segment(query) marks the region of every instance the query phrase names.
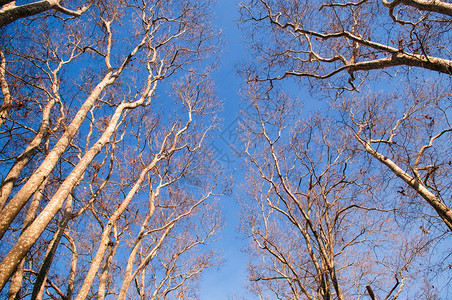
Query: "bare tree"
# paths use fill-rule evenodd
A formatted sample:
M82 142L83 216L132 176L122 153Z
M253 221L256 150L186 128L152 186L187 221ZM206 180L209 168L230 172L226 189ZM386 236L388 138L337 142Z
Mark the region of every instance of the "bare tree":
M79 18L72 19L38 18L27 26L16 22L4 28L0 75L5 108L2 106L3 144L3 162L8 168L1 186L1 218L2 255L0 282L2 290L16 270L24 270L27 279L35 277L32 299L41 299L50 286L61 298L85 299L89 295L96 277L100 273L99 297L105 296L106 282L119 242L133 223L129 205L145 187L150 189L149 200L156 190L181 180L206 186L205 194L190 196L207 202L217 183L203 180L198 182L193 178L204 172L218 172L206 163L210 156L204 146L205 140L215 125L215 114L218 104L208 77L210 67L208 59L216 50L217 34L210 28L208 12L210 1L177 3L158 1L127 3L119 1L89 3L76 11L66 9L57 1L41 1L28 6L39 5ZM55 273L53 265L62 242L67 250L68 265L67 276ZM93 235L92 245L87 248L87 241L79 243L77 237L85 226L92 229L100 225L101 235ZM37 208L31 208L20 235L13 228L21 223L22 212L34 194ZM34 259L40 269L18 267L28 253L37 253ZM16 297L23 275L17 273L10 285L10 297ZM181 209L166 226L173 228L177 220L194 209ZM5 2L1 12L12 13L22 8ZM92 259L80 261L81 253L86 256L85 250L91 251ZM30 119L30 113L43 117L39 124ZM44 244L47 250L39 254L33 246ZM97 205L101 205L102 216L97 213ZM107 191L118 198L106 197ZM31 14L18 14L19 19ZM53 24L56 30L48 30ZM151 176L153 181L145 184Z
M451 217L452 218L449 181L451 168L449 163L450 159L447 154L451 148L447 141L452 129L448 115L450 114L450 93L432 83L428 83L428 87L421 85L408 90L405 94L397 93L386 95L370 95L363 100L355 99L340 104L345 116L344 120L349 126L360 145L379 162L407 184L409 188L402 186L396 191L405 201L407 205L417 198L423 199L434 209L442 222L452 230ZM420 206L415 209L425 214L430 215Z
M343 72L347 73L349 83L355 89L355 82L366 77L367 71L405 65L436 71L448 75L452 75L452 64L446 38L450 27L450 3L436 1L429 5L415 1L399 1L315 2L292 1L288 2L258 0L242 6L242 20L263 29L275 42L268 39L262 47L265 52L261 52L263 59L273 67L272 73L279 71L284 73L270 78L280 79L287 76L308 77L320 79L326 79ZM262 33L254 30L256 37L260 37ZM277 64L284 63L280 69ZM267 79L260 74L260 79ZM266 26L272 28L267 31Z
M428 252L429 240L421 231L401 229L395 221L397 210L391 207L392 203L380 203L376 190L372 185L372 171L360 162L361 158L352 143L353 139L347 131L335 126L332 120L316 115L303 121L300 117L299 103L278 92L273 91L273 87L265 88L258 84L252 84L248 96L254 109L248 110L244 127L246 138L246 152L249 161L248 182L249 200L244 200L243 232L252 240L248 251L250 255L250 278L252 290L262 297L268 296L279 299L340 299L359 298L373 290L383 299L396 299L408 285L416 286L416 276L419 264Z
M139 275L135 280L136 290L141 299L164 299L169 298L171 294L177 294L177 298L196 298L196 281L200 278L200 274L204 269L219 264L215 251L203 252L199 246L208 242L221 223L216 211L202 206L202 209L196 208L202 215L200 219L198 214L192 214L193 216L198 217L195 221L192 216L187 215L191 220L183 220L179 221L178 228L176 227L163 233L167 235L167 240L162 244L156 257L151 262L149 255L153 256L154 247L149 254L144 253L140 254L140 261L139 268L133 273ZM153 286L146 289L145 282L146 277L150 277Z
M284 2L259 0L250 2L242 6L242 21L249 23L251 42L260 60L248 79L255 81L275 81L290 77L299 79L305 78L322 80L321 86L334 90L333 101L338 102L351 97L360 103L359 98L343 91L355 92L381 89L377 82L386 86L389 91L401 86L411 85L411 91L427 94L434 81L441 82L444 90L450 89L449 81L452 70L449 33L451 24L449 3L438 1L431 3L412 1L396 1L318 2L306 3L299 1ZM372 124L360 121L359 126L356 119L351 115L352 122L361 129L354 129L353 133L363 149L404 182L433 209L450 231L452 218L449 188L436 188L425 182L435 170L439 170L436 174L448 174L448 166L441 153L436 159L433 153L440 148L440 152L447 151L446 139L450 136L451 128L447 115L450 104L445 100L437 106L418 103L408 107L398 115L386 133L379 132L376 139L365 135ZM406 141L396 154L393 150L386 151L385 147L394 147L394 137L411 126L406 122L415 111L419 114L440 116L437 124L427 117L430 122L420 122L423 131L431 131L431 136L422 136L423 143ZM397 106L405 106L403 96L413 98L412 93L404 96L400 93L387 106L395 111ZM430 159L442 161L433 163L422 162L432 155ZM421 90L422 81L434 76ZM375 108L366 108L372 114L378 110L378 103ZM425 98L420 102L437 101L435 96L431 101ZM443 99L448 99L451 94L444 93ZM406 70L402 76L395 76L402 70ZM384 119L385 115L373 116L378 119ZM354 105L346 100L343 109L348 105ZM411 139L420 139L412 134Z

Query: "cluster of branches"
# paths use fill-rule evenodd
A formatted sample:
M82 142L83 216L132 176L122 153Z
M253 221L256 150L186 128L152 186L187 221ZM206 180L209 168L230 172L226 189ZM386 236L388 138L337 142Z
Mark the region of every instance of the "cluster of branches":
M264 65L271 68L272 74L265 77L261 75L259 79L281 79L289 76L306 77L318 79L328 79L338 74L347 73L344 77L355 90L366 77L367 71L383 69L398 66L411 66L439 72L443 74L452 75L451 53L446 43L451 24L450 19L452 8L450 4L442 1L429 2L415 1L388 1L330 2L312 2L292 1L288 2L257 0L242 6L242 22L249 22L257 33L251 38L256 41ZM263 30L259 32L256 27Z
M245 96L252 106L245 113L244 138L248 160L249 203L244 202L244 231L252 241L249 248L252 260L250 267L251 290L265 298L270 294L279 299L343 299L365 297L373 299L395 299L401 296L436 297L430 279L441 276L450 280L447 245L452 231L451 149L450 139L452 131L450 81L452 66L450 47L451 7L449 3L438 1L370 1L344 2L255 0L241 5L241 20L255 60L243 70L250 86ZM328 97L329 103L321 103L322 111L315 117L302 113L301 103L287 97L292 86L284 84L290 79L308 86L317 98Z
M260 257L250 263L251 290L263 297L268 296L268 292L279 299L341 299L358 298L367 294L366 285L386 299L396 299L409 279L415 280L417 274L425 267L423 260L431 240L417 228L412 229L400 228L396 222L401 210L392 203L381 202L378 191L373 187L378 184L385 185L385 180L371 170L353 143L353 139L344 128L335 127L333 120L317 115L302 120L298 111L300 103L270 89L261 94L256 86L251 89L249 96L253 105L244 124L246 136L246 152L249 163L249 201L244 201L243 231L251 237L252 243L248 250L251 257Z
M3 98L0 117L2 180L0 188L0 244L0 295L13 299L41 299L45 298L80 299L103 299L109 295L124 299L163 299L171 295L182 295L186 298L196 295L196 281L203 270L219 263L216 251L202 250L201 246L209 242L221 226L221 218L213 198L223 193L224 180L205 144L216 124L215 117L219 104L209 78L209 66L217 50L218 37L209 24L210 1L97 1L82 3L75 9L65 7L62 2L44 0L16 7L15 1L0 1L1 59L0 76Z

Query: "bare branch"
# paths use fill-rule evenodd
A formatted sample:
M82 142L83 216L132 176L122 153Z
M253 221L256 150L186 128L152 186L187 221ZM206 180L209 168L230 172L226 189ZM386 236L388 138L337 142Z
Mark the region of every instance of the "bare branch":
M18 6L12 5L7 6L3 6L0 10L0 28L9 24L19 19L37 15L50 10L55 10L67 15L74 17L78 17L88 10L94 2L93 0L90 1L88 5L84 6L84 7L74 11L66 8L60 5L60 0L42 0L40 1L31 3Z

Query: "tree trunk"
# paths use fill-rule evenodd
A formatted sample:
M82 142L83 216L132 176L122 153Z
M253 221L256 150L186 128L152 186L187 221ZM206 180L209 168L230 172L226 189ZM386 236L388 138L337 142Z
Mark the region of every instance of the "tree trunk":
M12 105L12 97L10 93L9 87L5 77L6 69L6 59L3 52L1 50L0 53L0 85L3 95L3 103L0 109L0 127L4 124L9 114L9 110L11 109Z
M38 147L41 143L48 133L50 114L53 107L56 103L56 99L53 99L48 102L43 111L42 121L39 129L37 133L33 139L26 148L16 159L13 165L7 175L2 182L0 189L0 210L3 209L14 185L16 181L23 169L28 163L31 158L36 152Z
M22 259L15 272L11 279L9 289L8 299L11 300L20 299L20 291L22 284L25 259ZM43 192L45 187L47 183L46 179L41 185L41 186L35 194L32 202L31 203L24 221L24 224L22 230L23 231L32 223L35 218L41 201L43 196Z
M119 245L119 241L117 240L117 236L115 236L116 241L109 240L108 247L108 254L103 267L101 273L99 277L98 298L98 300L105 300L107 282L108 278L109 270L112 261L116 253L116 251Z
M57 230L55 233L53 238L49 245L44 258L36 279L33 289L31 300L40 300L42 299L45 287L47 281L48 273L52 264L61 239L67 227L68 223L71 218L72 208L72 196L69 196L66 203L66 208L61 221L59 222Z
M53 149L49 152L44 160L38 168L18 192L6 205L1 211L0 214L2 217L0 221L0 239L1 239L16 216L22 208L44 180L48 177L55 167L58 161L70 143L85 119L88 113L95 103L103 90L115 81L115 77L112 77L112 72L109 72L103 79L94 89L91 94L79 110L74 118Z

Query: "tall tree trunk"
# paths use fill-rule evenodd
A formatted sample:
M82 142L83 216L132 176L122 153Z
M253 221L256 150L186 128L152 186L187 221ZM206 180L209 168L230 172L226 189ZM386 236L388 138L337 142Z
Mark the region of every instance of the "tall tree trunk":
M20 290L22 286L25 259L22 259L15 272L11 279L9 288L8 299L11 300L21 299L20 294ZM26 229L33 221L35 218L41 201L43 196L43 192L45 187L47 183L46 179L41 185L41 186L35 194L31 203L24 221L24 225L23 226L22 231Z
M72 248L72 257L70 273L69 278L67 291L66 296L67 294L67 300L71 300L74 289L75 278L76 274L78 257L78 254L75 242L69 234L67 234L67 238Z
M108 72L103 79L94 89L77 113L71 123L58 141L54 148L49 152L44 160L36 171L32 175L17 193L6 205L1 211L0 214L2 217L0 221L0 239L1 239L14 219L22 208L44 180L48 177L55 167L58 161L70 143L85 119L88 113L96 102L102 91L114 82L117 77L112 77L112 72ZM63 200L66 199L67 195Z
M127 195L124 200L110 217L107 224L104 228L102 234L99 246L95 257L91 263L90 268L80 289L79 293L76 298L76 300L82 300L86 298L90 290L104 257L105 253L108 248L108 244L110 239L110 234L116 221L122 214L130 203L134 196L140 188L147 174L155 165L158 161L158 157L155 157L152 163L142 171L139 177L132 188Z
M38 147L47 135L50 123L50 114L57 101L55 98L48 102L43 110L42 121L37 133L33 139L26 148L16 159L13 165L7 175L2 182L0 189L0 210L3 209L14 185L16 181L23 169L28 163L33 155L37 152Z
M106 295L107 279L108 281L109 270L111 266L112 261L116 253L116 251L119 245L119 242L117 238L117 235L115 233L115 241L110 240L108 244L108 254L99 277L98 298L98 300L104 300Z
M132 103L121 103L117 108L104 132L97 142L90 148L72 171L64 181L46 206L36 219L21 236L17 242L0 264L0 289L2 289L14 271L20 261L36 241L56 214L61 208L65 199L69 196L70 192L74 189L90 164L93 160L106 144L110 141L111 137L115 131L122 114L125 109L131 109L140 106L152 94L156 87L156 82L150 80L142 98ZM98 264L96 264L96 273L99 267ZM11 202L5 207L5 210Z
M1 50L0 52L0 85L3 95L3 103L0 108L0 127L4 124L9 114L9 110L11 109L12 105L12 98L6 78L5 73L6 75L6 59L3 52Z
M34 284L31 300L40 300L42 299L46 284L49 271L51 266L62 237L67 227L69 221L72 217L72 204L73 200L70 194L66 202L66 206L65 211L56 231L53 238L48 247L41 266Z

